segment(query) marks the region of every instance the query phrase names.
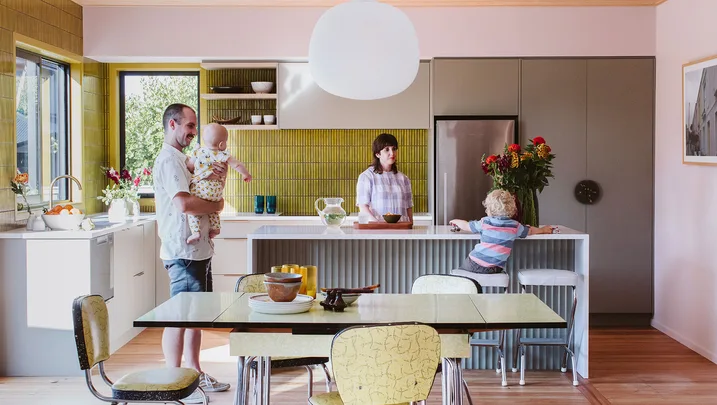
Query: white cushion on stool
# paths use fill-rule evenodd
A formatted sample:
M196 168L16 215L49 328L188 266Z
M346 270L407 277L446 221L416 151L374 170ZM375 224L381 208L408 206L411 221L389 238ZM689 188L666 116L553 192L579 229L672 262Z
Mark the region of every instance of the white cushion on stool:
M578 274L572 271L567 270L549 269L523 269L518 272L519 283L522 285L553 286L577 286L579 278Z
M470 278L476 281L483 287L499 287L508 288L510 280L508 275L504 272L492 274L483 274L471 272L464 270L456 269L451 271L451 275L461 276L465 277Z

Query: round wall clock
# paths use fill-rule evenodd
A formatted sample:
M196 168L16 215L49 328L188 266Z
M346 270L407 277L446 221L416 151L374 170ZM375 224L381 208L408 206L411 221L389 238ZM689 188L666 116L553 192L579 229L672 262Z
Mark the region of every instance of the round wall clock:
M599 199L601 194L599 185L595 181L589 180L583 180L578 183L575 188L574 193L575 196L578 201L583 204L590 205L596 203Z

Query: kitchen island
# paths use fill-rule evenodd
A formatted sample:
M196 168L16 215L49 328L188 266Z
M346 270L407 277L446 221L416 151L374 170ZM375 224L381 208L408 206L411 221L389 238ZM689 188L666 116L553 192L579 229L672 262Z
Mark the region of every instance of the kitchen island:
M357 230L349 227L333 228L322 226L263 226L247 235L247 268L253 273L265 273L271 271L271 266L286 264L317 265L319 287L358 287L380 283L379 293L410 293L413 280L424 274L448 274L459 266L477 242L477 235L467 232L451 232L450 226L416 226L411 230ZM577 290L578 302L575 318L575 348L578 371L583 378L588 378L588 301L589 235L564 227L558 227L559 233L547 235L535 235L517 241L505 270L511 277L511 292L519 292L516 270L528 268L551 268L575 271L581 276ZM542 287L531 290L566 320L572 303L572 292L563 287L555 288ZM526 356L528 369L559 369L561 352L554 348L529 348ZM496 354L494 349L475 347L472 358L464 361L464 367L471 369L490 369L496 366ZM565 330L540 329L523 331L525 337L564 337ZM506 344L507 365L512 364L513 333L508 333ZM497 332L489 332L485 337L492 338L497 336Z

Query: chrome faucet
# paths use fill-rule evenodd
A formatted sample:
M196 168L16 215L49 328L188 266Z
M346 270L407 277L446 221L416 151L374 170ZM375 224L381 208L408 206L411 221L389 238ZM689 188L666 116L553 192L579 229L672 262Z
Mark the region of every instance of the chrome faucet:
M79 190L82 190L82 186L79 180L74 177L70 175L62 175L55 178L54 178L50 184L50 196L49 209L51 210L53 207L53 193L54 185L59 179L66 178L73 180L77 185Z

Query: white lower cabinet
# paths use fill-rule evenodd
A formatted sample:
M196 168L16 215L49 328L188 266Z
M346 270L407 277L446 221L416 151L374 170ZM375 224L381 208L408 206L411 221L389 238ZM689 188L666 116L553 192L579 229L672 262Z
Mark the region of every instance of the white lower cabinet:
M33 234L31 239L0 238L0 330L4 331L0 349L0 376L68 376L81 374L77 360L71 305L76 297L100 293L109 298L108 286L113 287L113 294L106 302L109 314L110 351L114 352L142 331L132 326L134 320L154 308L155 294L154 285L155 253L155 222L143 220L126 228L91 238L79 233L62 239L47 231L45 240Z
M154 308L155 296L155 222L153 221L119 231L114 233L114 298L108 301L108 309L110 313L110 332L111 350L114 351L136 336L143 329L132 327L133 321Z
M229 292L234 291L234 287L237 279L246 273L246 263L247 239L214 239L214 255L212 260L213 290L217 292Z

